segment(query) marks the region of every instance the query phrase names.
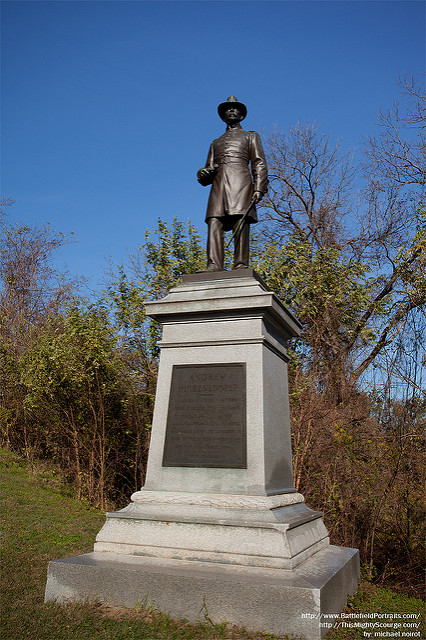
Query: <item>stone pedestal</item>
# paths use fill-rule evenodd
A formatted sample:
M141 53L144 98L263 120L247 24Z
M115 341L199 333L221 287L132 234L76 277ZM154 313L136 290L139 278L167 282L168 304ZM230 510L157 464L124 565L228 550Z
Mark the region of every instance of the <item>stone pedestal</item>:
M158 382L146 481L126 508L110 514L96 539L94 553L50 563L45 600L96 598L114 605L134 606L138 602L149 602L172 615L195 620L203 617L204 610L214 622L226 621L253 629L319 640L327 630L319 618L322 613L338 615L345 604L347 595L356 589L359 568L358 551L330 546L321 514L308 508L293 484L287 378L286 340L300 333L300 325L251 269L188 276L163 299L147 304L149 314L163 324Z

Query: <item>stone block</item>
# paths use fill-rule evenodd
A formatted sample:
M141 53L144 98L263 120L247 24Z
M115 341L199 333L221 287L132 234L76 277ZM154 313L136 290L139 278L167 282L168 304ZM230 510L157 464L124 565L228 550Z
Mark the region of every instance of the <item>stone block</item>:
M184 618L194 622L207 618L216 623L228 622L258 632L267 631L280 636L285 634L305 640L321 640L345 605L348 594L355 592L359 575L358 551L329 545L292 571L227 565L208 562L147 558L106 553L94 553L53 561L49 565L46 602L95 601L114 606L134 607L139 606L152 607L177 618Z

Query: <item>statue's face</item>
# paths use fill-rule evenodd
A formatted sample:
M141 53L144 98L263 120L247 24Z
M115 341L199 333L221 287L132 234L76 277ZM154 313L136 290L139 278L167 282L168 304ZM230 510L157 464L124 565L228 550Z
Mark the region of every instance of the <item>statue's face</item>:
M242 121L244 117L241 111L236 107L227 107L227 108L224 113L223 120L228 124L229 124Z

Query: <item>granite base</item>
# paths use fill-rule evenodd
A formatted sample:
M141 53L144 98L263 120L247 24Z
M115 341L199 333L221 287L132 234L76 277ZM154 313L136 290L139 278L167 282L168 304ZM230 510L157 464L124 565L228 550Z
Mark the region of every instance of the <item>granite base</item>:
M359 576L359 559L357 550L334 546L330 546L320 551L293 570L269 569L167 559L148 558L107 553L93 553L52 561L49 565L45 602L96 601L112 606L134 607L139 605L155 608L177 618L183 618L196 622L207 618L214 623L226 622L244 627L251 631L266 632L309 640L319 640L324 637L345 605L348 594L355 593Z

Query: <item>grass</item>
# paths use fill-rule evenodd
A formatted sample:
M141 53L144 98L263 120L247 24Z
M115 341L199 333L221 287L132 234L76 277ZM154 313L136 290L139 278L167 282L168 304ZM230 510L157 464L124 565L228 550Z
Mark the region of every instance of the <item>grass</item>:
M136 609L114 608L93 604L56 605L43 603L47 566L50 559L92 551L94 539L104 521L104 514L72 499L69 489L60 482L53 469L48 467L32 467L14 455L0 450L0 477L2 525L2 624L0 635L1 640L93 640L97 639L118 640L272 640L276 636L251 632L228 625L213 625L207 621L195 625L185 621L173 620L163 613L141 608ZM395 614L394 624L418 624L419 618L401 618L402 614L418 616L424 610L422 601L406 597L364 582L357 594L350 600L345 613L362 616L341 618L341 623L373 622L378 620L366 617L368 613ZM345 627L341 624L328 632L327 640L356 640L368 637L375 638L392 636L374 636L375 631L394 632L394 628L380 627L375 630ZM413 627L402 626L398 631L412 634L400 638L426 638L426 630ZM379 618L380 623L391 620Z

